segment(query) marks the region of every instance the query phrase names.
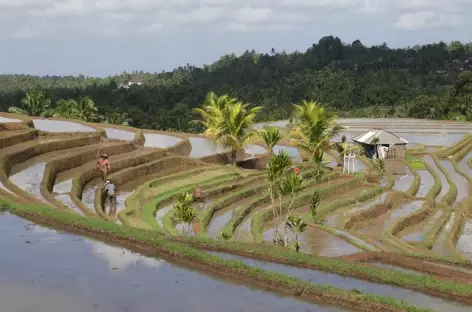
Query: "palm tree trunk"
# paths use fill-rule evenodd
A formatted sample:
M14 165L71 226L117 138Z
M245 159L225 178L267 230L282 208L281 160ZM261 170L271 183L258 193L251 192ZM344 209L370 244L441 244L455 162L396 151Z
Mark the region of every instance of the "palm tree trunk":
M232 166L235 166L236 160L236 151L237 150L233 149L231 151L231 156Z

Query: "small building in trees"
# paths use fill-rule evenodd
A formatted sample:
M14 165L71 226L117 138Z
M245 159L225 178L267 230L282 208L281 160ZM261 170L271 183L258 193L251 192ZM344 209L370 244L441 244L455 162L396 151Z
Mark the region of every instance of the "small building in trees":
M399 137L392 133L382 129L372 129L359 135L358 135L352 139L356 144L360 144L366 152L368 156L373 159L405 159L407 141Z

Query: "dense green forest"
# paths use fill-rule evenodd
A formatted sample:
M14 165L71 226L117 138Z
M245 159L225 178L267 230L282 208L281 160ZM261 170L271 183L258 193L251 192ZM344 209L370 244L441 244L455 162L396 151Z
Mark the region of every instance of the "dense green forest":
M192 108L200 107L209 91L213 91L217 94L227 94L253 106L262 106L263 110L257 116L258 120L288 119L294 104L304 100L315 100L337 110L339 115L345 117L405 117L472 120L472 43L465 44L457 41L447 44L443 42L400 49L391 49L385 44L369 47L363 45L359 40L346 44L336 37L329 36L321 39L304 53L298 52L290 53L273 51L263 54L248 50L240 56L226 54L213 64L200 67L188 65L176 69L171 72L153 73L133 72L105 78L14 75L0 75L0 110L6 111L13 106L21 108L27 103L41 98L52 108L59 106L56 111L73 104L81 108L83 113L97 109L97 120L115 123L129 122L132 126L164 130L199 131L191 121L196 118ZM25 99L25 92L43 90L42 94Z

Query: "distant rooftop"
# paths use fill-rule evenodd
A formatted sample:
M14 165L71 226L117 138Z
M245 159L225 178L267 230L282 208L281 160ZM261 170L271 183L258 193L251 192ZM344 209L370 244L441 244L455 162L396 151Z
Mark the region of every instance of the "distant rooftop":
M392 133L382 129L372 129L353 138L352 141L367 144L371 144L378 137L378 142L374 144L391 145L389 144L400 145L406 144L409 142Z

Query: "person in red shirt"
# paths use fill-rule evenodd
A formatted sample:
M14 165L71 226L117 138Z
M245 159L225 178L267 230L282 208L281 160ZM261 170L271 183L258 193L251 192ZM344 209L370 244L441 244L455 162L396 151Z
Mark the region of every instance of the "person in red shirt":
M297 175L300 173L300 169L297 167L296 166L293 170L296 176Z
M105 181L108 174L111 170L111 166L108 159L108 155L106 154L102 154L100 159L98 160L97 165L100 169L102 174L102 179Z

